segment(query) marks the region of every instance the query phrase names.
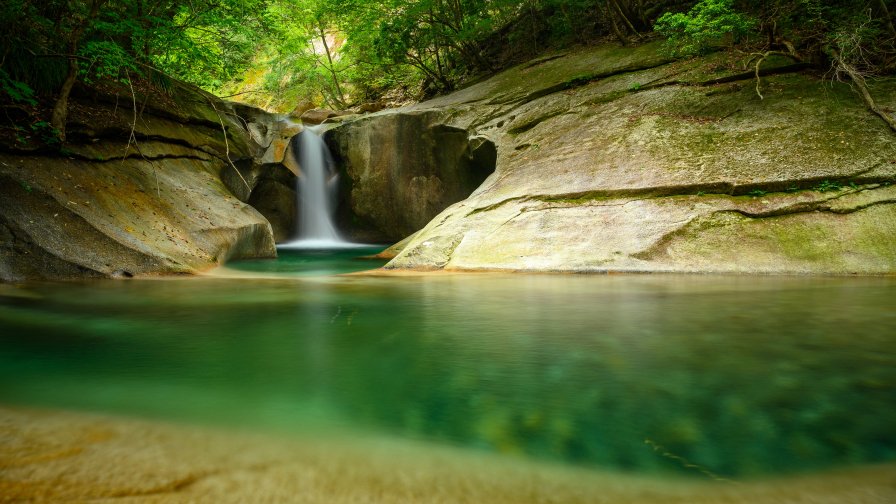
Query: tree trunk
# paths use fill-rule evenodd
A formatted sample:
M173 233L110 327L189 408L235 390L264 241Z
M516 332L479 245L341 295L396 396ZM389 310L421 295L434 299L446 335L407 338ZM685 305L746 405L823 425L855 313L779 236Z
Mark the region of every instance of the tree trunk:
M887 6L885 0L879 0L879 5L881 9L885 24L888 28L890 32L893 36L896 36L896 27L894 27L893 21L891 15Z
M337 73L336 73L333 60L326 39L326 35L322 26L318 23L318 28L321 40L327 56L328 64L327 70L329 71L334 84L337 97L340 105L339 108L345 108L345 98L340 85Z
M637 38L641 38L640 34L625 14L619 4L616 0L612 0L612 3L622 20L629 29Z
M68 111L68 101L72 88L77 80L79 69L76 57L81 37L89 24L97 15L100 7L105 0L92 0L91 9L87 16L73 31L70 37L68 51L69 66L68 73L53 108L50 124L56 131L57 136L60 141L65 141L66 135L66 127Z
M611 6L609 4L609 0L603 3L605 14L610 24L611 28L615 35L623 46L628 46L629 41L617 24L616 17Z
M64 142L66 138L66 126L68 111L68 100L71 91L77 79L79 69L76 58L69 58L69 70L54 106L50 123L60 141ZM76 52L77 48L75 45L72 53Z

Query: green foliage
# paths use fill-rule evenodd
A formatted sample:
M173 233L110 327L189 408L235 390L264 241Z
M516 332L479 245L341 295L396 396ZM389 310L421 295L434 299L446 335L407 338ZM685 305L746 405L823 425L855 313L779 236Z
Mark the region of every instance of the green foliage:
M539 53L550 46L586 43L610 34L622 43L654 25L678 54L701 54L722 43L751 42L750 48L782 50L789 43L809 59L836 50L840 58L864 73L892 73L896 68L896 34L891 13L880 0L762 0L702 0L698 2L622 0L305 0L55 0L7 0L0 5L0 101L45 108L67 77L70 61L77 61L78 79L89 84L120 83L136 77L163 89L170 89L173 77L222 95L237 95L263 106L278 106L287 110L302 100L339 109L368 100L416 98L448 91L472 79ZM665 12L683 5L692 6L688 12ZM633 83L629 91L641 90L641 83Z
M227 0L207 1L173 1L166 18L144 20L145 31L140 43L150 63L176 78L216 91L226 82L245 70L258 48L258 42L265 39L268 24L266 7L268 2L264 0Z
M767 195L767 191L760 189L754 189L749 192L748 195L754 197L761 197Z
M59 138L59 133L48 121L37 121L31 124L31 129L40 139L45 145L56 145L60 143Z
M89 41L82 46L78 54L85 58L79 62L81 78L85 83L90 84L97 80L109 79L114 80L122 80L126 75L135 74L140 75L140 70L136 61L126 50L117 43L99 40L100 41Z
M0 69L0 87L13 102L24 103L33 106L37 105L34 95L34 91L26 83L15 80L10 77L5 70Z
M813 188L815 191L822 192L838 191L843 188L842 184L838 181L824 180L817 185Z
M754 17L735 11L733 7L734 0L701 0L687 13L666 13L657 20L654 26L655 30L667 38L667 47L673 54L684 55L695 55L704 54L724 42L736 42L749 33L758 25Z

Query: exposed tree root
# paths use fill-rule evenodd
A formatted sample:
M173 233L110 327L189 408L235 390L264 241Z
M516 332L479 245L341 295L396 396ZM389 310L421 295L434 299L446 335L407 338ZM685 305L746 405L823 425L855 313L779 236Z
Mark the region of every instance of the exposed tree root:
M876 102L870 92L864 75L854 66L844 60L836 49L831 49L830 52L836 74L844 73L849 76L854 86L858 89L859 93L868 109L875 114L882 118L893 131L896 132L896 117L892 114L882 109Z

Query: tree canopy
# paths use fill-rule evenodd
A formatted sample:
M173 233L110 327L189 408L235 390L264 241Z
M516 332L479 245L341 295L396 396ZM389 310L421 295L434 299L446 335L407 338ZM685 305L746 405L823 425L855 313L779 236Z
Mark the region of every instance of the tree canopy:
M609 39L626 45L658 33L668 39L668 50L686 56L734 45L749 54L780 53L853 79L896 72L895 0L697 0L246 0L6 0L0 7L0 99L6 108L29 109L36 122L48 123L64 138L66 99L76 83L129 82L133 79L162 82L166 75L194 84L219 95L235 95L260 105L285 108L302 100L341 109L390 95L418 98L448 91L470 80L549 49Z

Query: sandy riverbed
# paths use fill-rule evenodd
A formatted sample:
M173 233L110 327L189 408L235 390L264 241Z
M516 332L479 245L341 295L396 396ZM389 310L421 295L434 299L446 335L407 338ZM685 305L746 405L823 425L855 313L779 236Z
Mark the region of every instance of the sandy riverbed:
M896 465L880 465L820 474L757 482L670 481L654 478L597 472L425 444L379 438L335 439L323 435L310 439L274 436L81 413L0 407L0 502L253 503L567 503L896 503Z

